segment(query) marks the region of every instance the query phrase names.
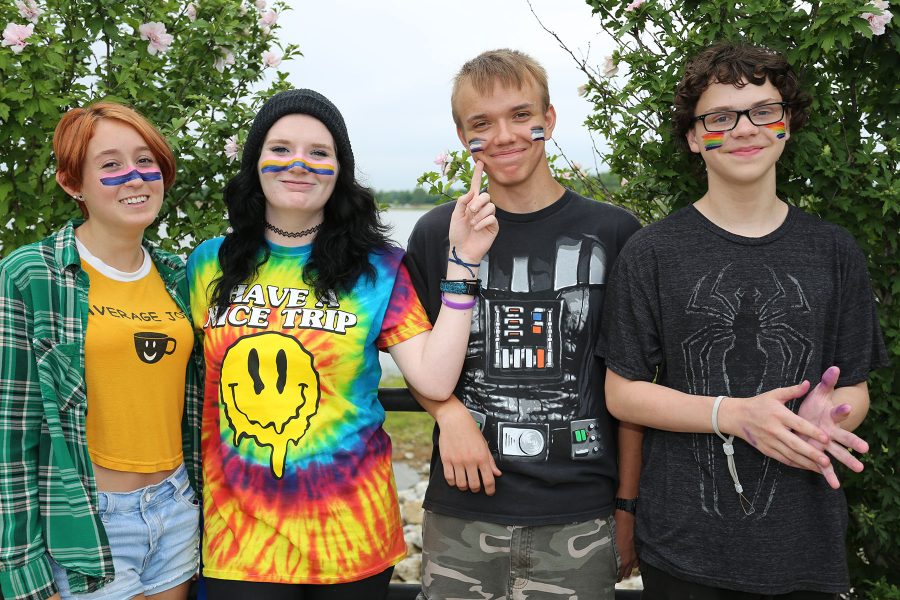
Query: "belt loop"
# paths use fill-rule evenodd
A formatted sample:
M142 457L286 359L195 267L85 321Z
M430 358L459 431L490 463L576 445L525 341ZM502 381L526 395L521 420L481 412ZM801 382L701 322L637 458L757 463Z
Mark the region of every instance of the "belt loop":
M115 504L114 495L106 492L98 491L98 512L102 512L111 513L115 511Z

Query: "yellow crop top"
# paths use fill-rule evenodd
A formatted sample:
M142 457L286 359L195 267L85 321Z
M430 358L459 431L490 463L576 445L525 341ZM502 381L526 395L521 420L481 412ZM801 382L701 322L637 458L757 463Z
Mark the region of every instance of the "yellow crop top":
M185 374L193 343L193 333L190 323L166 290L162 279L146 252L143 266L136 273L123 273L110 267L92 255L82 244L77 243L82 265L90 278L88 323L85 342L85 375L87 390L87 410L86 429L88 450L94 464L114 470L142 473L151 473L175 468L183 462L181 421L184 407Z

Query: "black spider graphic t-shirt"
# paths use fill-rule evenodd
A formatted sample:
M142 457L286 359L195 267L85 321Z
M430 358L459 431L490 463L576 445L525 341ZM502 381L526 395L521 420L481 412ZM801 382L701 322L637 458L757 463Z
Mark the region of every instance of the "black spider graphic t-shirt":
M640 224L628 213L614 206L592 201L568 191L544 210L519 215L497 209L500 231L479 271L483 291L473 312L467 356L455 393L478 421L500 470L495 496L462 492L446 483L435 434L435 449L425 507L436 512L467 519L519 525L535 525L583 521L612 514L617 472L614 420L607 413L603 393L605 366L595 353L607 276L619 250ZM407 258L411 279L432 322L441 308L439 283L447 268L449 220L454 204L439 206L421 218L410 238Z
M809 379L815 385L829 365L842 369L838 387L866 381L869 371L887 363L865 259L852 237L844 230L791 207L782 226L762 238L741 238L718 227L690 206L637 233L622 252L609 281L602 342L609 368L630 380L652 381L692 395L750 397ZM785 466L738 439L734 444L737 472L751 509L743 509L728 471L721 440L712 434L677 433L646 429L636 532L641 559L676 576L707 585L764 594L779 594L794 590L843 592L849 585L844 549L847 512L843 491L830 489L820 474ZM800 399L787 404L795 411Z

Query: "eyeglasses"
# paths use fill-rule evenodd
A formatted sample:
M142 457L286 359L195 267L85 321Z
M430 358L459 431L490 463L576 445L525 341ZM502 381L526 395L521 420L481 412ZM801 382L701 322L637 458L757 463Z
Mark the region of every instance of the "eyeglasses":
M762 126L772 124L782 120L784 116L786 102L779 102L765 104L741 111L719 111L708 113L694 117L692 121L701 121L707 132L723 132L732 130L736 127L742 115L746 116L751 123L756 126Z

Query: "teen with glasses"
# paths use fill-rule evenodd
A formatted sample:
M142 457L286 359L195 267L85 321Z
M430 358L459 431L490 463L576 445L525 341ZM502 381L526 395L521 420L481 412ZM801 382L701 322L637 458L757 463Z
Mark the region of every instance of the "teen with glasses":
M864 256L847 231L802 211L777 194L776 165L793 133L805 124L809 101L790 65L778 53L747 45L721 43L705 49L689 61L675 97L676 137L705 163L708 189L695 203L636 233L621 253L611 276L603 322L607 367L606 392L609 409L617 418L646 426L636 532L646 599L834 598L850 587L844 547L848 511L835 469L838 462L859 473L864 466L852 453L865 453L869 445L851 432L864 420L869 404L867 373L887 363Z

